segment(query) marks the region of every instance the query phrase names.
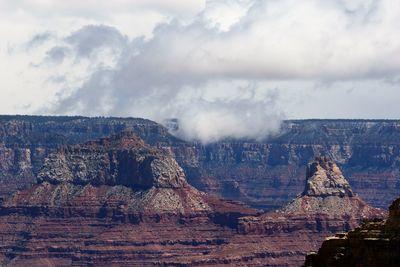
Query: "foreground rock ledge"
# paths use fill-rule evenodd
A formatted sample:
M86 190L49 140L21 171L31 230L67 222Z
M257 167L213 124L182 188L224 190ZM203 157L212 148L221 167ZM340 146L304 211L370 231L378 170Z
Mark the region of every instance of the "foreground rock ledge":
M375 220L367 222L354 230L347 233L333 236L326 239L317 253L310 253L306 258L304 266L311 267L328 266L372 266L370 267L387 266L391 267L399 266L400 258L400 198L393 202L390 207L389 218L386 220Z

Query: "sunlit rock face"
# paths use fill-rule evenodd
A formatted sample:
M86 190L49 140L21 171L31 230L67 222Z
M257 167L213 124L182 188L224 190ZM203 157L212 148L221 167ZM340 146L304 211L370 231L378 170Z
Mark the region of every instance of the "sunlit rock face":
M130 131L115 136L85 143L81 145L65 146L45 159L44 165L40 171L36 184L25 190L19 191L0 202L0 265L13 266L122 266L187 265L222 265L234 266L248 262L254 262L255 266L262 266L269 262L266 256L278 253L273 246L271 252L262 247L263 238L259 238L257 242L244 236L239 236L236 229L239 217L253 215L259 212L236 202L222 200L199 191L187 183L182 169L171 156L149 146Z
M344 177L341 171L337 165L331 160L326 157L317 157L314 161L308 164L306 174L306 186L303 195L308 196L322 197L333 196L339 196L341 197L346 196L350 197L354 196L353 192L348 182Z

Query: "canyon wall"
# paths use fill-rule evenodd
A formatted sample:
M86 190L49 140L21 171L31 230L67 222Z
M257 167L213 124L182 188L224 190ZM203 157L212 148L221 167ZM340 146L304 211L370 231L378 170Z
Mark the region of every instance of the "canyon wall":
M238 200L257 208L272 210L282 206L304 190L305 178L305 167L308 161L319 155L327 155L338 163L353 189L360 197L373 206L386 208L397 196L400 189L400 121L386 120L307 120L283 121L281 133L258 142L251 140L225 140L212 144L204 145L197 142L186 142L172 136L165 127L148 120L131 118L95 118L73 117L19 116L0 116L0 195L4 196L33 184L46 156L60 146L81 143L85 141L118 133L129 127L147 142L173 155L185 171L188 181L197 188L229 199Z
M27 189L18 191L0 202L0 266L260 266L298 266L303 262L307 252L318 248L325 237L345 230L354 229L362 219L385 218L387 211L371 207L356 195L335 162L326 157L318 157L308 164L302 194L278 211L264 213L233 201L227 201L198 190L188 183L184 171L171 155L147 144L130 130L108 137L79 144L63 146L45 158L44 163L37 176L36 183Z

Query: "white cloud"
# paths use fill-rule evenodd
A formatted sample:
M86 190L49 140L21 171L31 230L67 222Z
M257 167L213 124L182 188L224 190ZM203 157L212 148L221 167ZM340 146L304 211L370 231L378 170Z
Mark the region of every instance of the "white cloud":
M379 87L385 88L384 92L392 97L399 96L396 83L400 73L400 36L397 29L400 24L400 2L393 0L335 0L331 1L319 0L302 1L290 0L213 0L204 5L204 1L189 1L183 6L176 1L121 1L120 6L107 0L95 5L90 1L67 1L57 5L55 1L21 1L25 6L11 17L25 16L30 7L38 14L49 12L57 6L61 15L52 29L44 29L30 41L32 47L28 54L36 68L24 69L23 77L31 77L37 87L45 80L44 100L34 106L42 106L47 102L47 112L99 115L143 116L160 121L173 117L180 119L181 127L177 134L207 142L226 137L262 138L277 130L282 114L286 112L291 117L348 116L371 116L370 110L377 110L377 116L388 116L400 111L394 107L389 113L378 111L384 104L378 103L389 99L379 96L367 98ZM350 108L358 97L375 108ZM142 25L138 19L144 11L157 15ZM348 108L335 111L333 103L341 103L340 97L350 96L345 102ZM71 15L80 17L79 27L71 27ZM16 69L21 69L22 52L17 52ZM30 26L25 25L25 32L34 32ZM346 93L349 86L355 88L352 93ZM331 107L328 111L320 109L325 105ZM329 85L339 87L335 90L329 89ZM136 38L143 33L145 38ZM309 105L320 107L314 110ZM125 15L127 19L117 20ZM40 78L33 78L38 72ZM105 8L111 12L101 12Z

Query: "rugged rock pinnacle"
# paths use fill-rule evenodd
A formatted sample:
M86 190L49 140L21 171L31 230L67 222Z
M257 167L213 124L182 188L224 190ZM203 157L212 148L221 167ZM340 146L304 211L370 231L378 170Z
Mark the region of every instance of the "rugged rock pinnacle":
M310 162L307 167L305 188L302 194L280 210L280 212L294 214L292 213L305 214L326 214L331 217L345 218L353 218L357 223L361 218L380 217L384 217L386 213L382 210L371 207L356 195L353 192L348 182L345 178L337 165L333 161L326 157L317 157L314 161Z
M350 197L355 196L348 182L345 178L337 165L331 160L326 157L317 157L313 162L309 163L307 167L306 182L305 191L301 194L304 196L315 196L319 197L334 196L338 196L342 197L346 196Z

